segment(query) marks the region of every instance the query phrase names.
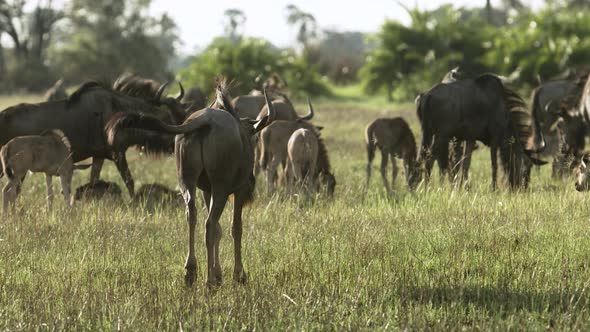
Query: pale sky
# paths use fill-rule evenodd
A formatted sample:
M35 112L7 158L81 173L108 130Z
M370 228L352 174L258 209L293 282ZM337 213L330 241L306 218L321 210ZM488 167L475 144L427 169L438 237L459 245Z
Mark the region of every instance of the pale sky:
M247 16L244 33L249 36L264 37L279 46L286 46L292 44L295 38L295 30L287 25L285 7L289 4L294 4L302 10L313 14L321 28L333 28L339 30L352 30L366 32L373 32L377 31L386 18L398 20L404 23L408 22L409 18L403 8L394 0L232 0L153 0L152 11L155 14L166 12L178 23L181 38L184 44L182 48L183 52L191 52L197 47L205 47L214 37L223 34L223 14L226 9L231 8L241 9ZM463 6L472 7L485 5L485 0L400 0L411 8L416 4L421 8L431 9L447 3L452 3L457 7ZM524 0L523 2L538 7L542 4L543 0ZM501 0L492 0L492 6L501 4Z

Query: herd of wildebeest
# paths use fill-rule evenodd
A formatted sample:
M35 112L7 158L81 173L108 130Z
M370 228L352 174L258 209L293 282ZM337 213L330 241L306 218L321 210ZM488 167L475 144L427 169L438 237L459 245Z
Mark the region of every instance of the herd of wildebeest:
M15 202L28 172L46 173L48 209L52 204L51 177L59 175L66 204L105 197L120 198L121 190L116 184L99 180L104 159L113 160L132 199L150 206L163 201L186 206L186 216L189 227L189 241L185 280L190 286L195 280L197 265L194 249L196 218L196 188L200 189L208 212L205 236L208 266L207 285L219 285L222 279L219 252L221 230L219 219L230 196L234 204L231 234L234 240L234 280L241 282L246 280L241 258L242 208L252 199L257 174L264 173L268 192L272 193L277 186L285 186L288 193L299 192L330 198L334 193L336 180L331 168L327 148L320 134L322 127L313 125L314 108L308 97L308 114L300 117L284 91L286 84L274 73L249 94L231 98L229 84L223 79L218 80L214 99L207 107L207 99L197 87L186 92L179 82L180 94L174 98L164 95L170 85L124 73L112 84L91 81L83 84L68 97L60 80L47 92L47 102L11 106L0 113L1 177L6 175L8 182L3 191L3 213L15 214ZM411 190L429 180L434 161L438 164L443 179L448 176L452 183L466 184L472 155L478 141L489 147L492 169L492 191L497 187L498 156L510 189L526 188L529 184L532 166L546 164L542 159L553 158L553 176L560 177L576 172L576 190L590 189L590 156L583 153L586 135L590 130L590 75L586 72L546 82L532 92L530 111L525 102L500 76L489 74L467 77L455 68L428 91L418 95L415 104L422 131L422 141L419 149L409 124L401 117L376 119L366 127L365 134L368 161L366 183L369 188L372 161L378 148L381 152L381 174L387 193L391 195L398 170L396 159L402 159L406 182ZM126 158L126 149L134 146L147 154L174 153L181 196L157 183L145 185L136 191ZM72 177L75 169L91 168L89 182L70 193ZM393 168L391 182L387 176L387 167L390 160ZM75 164L92 157L92 164Z

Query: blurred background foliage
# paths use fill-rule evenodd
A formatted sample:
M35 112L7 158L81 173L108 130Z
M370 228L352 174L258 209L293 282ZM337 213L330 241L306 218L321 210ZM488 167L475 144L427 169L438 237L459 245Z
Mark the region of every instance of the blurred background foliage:
M173 19L166 15L154 17L149 14L151 0L71 0L59 8L50 1L0 0L0 92L42 91L62 77L67 85L74 86L88 79L111 80L125 70L160 80L180 79L187 86L198 86L207 93L211 92L216 76L224 75L235 82L234 94L248 93L252 88L257 88L256 77L276 72L282 76L293 94L330 95L332 85L361 84L367 94L386 94L392 100L408 100L438 82L447 71L457 66L467 73L494 72L508 77L521 87L530 88L538 83L586 66L586 55L590 53L590 40L584 37L590 35L590 2L579 0L547 0L542 10L534 11L518 0L504 0L501 6L492 7L489 0L482 0L480 8L461 8L445 5L433 10L406 7L400 2L412 19L407 26L395 21L386 21L377 33L369 35L353 31L336 31L322 28L313 15L293 5L286 6L285 23L293 27L296 46L281 49L266 40L242 35L247 16L237 8L225 11L224 34L194 54L179 54L179 32Z

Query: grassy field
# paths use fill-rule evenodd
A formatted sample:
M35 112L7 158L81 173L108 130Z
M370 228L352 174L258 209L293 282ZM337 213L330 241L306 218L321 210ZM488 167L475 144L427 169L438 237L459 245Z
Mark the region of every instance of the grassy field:
M342 90L340 99L317 101L317 124L324 126L323 136L327 144L338 183L334 200L305 201L279 194L269 198L264 192L264 180L259 178L256 201L244 212L244 264L250 280L245 286L232 283L233 251L229 228L231 203L222 217L221 259L225 278L222 288L212 292L205 287L206 259L203 237L205 212L200 201L197 252L199 261L198 280L194 288L186 289L183 279L187 232L183 209L162 206L153 213L118 202L103 202L67 210L61 200L52 214L45 211L43 175L28 176L20 201L20 216L1 219L0 226L0 330L144 330L492 330L590 330L590 208L588 195L575 192L572 179L552 181L549 167L534 172L531 187L527 192L491 191L488 148L476 150L472 167L470 188L458 191L435 178L434 184L410 193L398 178L396 199L387 199L379 176L374 176L371 189L363 200L366 159L363 138L365 125L378 116L403 116L410 120L418 142L420 133L412 104L389 105L383 100L354 97L350 90ZM177 185L172 158L148 159L129 151L129 160L137 185L158 181L173 188ZM122 184L112 163L106 163L102 178ZM74 186L87 182L88 171L75 174ZM22 96L0 99L1 107L23 100Z

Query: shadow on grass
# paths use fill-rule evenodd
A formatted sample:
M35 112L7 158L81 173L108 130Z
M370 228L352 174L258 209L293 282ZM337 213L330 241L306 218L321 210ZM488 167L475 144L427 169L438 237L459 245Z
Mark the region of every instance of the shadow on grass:
M455 303L466 305L473 305L484 308L492 314L500 314L508 312L524 310L540 313L547 312L579 312L586 311L589 304L590 297L582 291L577 292L549 290L544 292L503 289L486 286L472 286L470 287L411 287L401 290L401 294L406 302L414 302L442 307Z

